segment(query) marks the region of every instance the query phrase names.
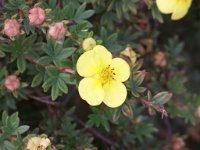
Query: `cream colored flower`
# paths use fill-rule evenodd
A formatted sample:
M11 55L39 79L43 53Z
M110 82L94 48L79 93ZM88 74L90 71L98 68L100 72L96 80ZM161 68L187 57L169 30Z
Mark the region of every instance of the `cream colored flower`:
M47 138L37 137L33 137L29 139L27 145L27 150L46 150L51 144L50 140Z

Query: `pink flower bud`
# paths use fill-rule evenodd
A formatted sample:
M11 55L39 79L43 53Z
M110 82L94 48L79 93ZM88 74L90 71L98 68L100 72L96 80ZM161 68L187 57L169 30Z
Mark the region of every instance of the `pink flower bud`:
M20 82L18 78L14 75L10 75L8 76L7 76L4 82L4 86L5 86L7 90L12 91L14 91L18 89L20 85Z
M43 9L39 7L35 7L29 10L29 14L28 18L29 16L29 21L31 25L38 25L42 24L45 18L45 13Z
M10 37L13 37L17 35L18 33L19 35L20 28L20 24L15 20L17 19L7 19L6 21L5 19L4 25L4 29L3 30L4 34L5 34Z
M172 150L182 150L185 145L185 143L183 139L179 137L175 137L177 138L172 139Z
M48 35L49 37L54 39L57 40L59 39L65 34L66 30L64 26L63 22L60 22L56 23L51 26L50 27L48 33Z
M159 51L160 52L155 53L154 58L154 63L156 66L165 67L167 64L166 56L163 52Z

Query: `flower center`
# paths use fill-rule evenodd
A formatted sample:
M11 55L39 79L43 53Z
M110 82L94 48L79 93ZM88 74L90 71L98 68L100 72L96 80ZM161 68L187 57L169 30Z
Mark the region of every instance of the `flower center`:
M101 69L100 76L101 82L102 80L102 84L104 84L110 81L115 79L114 76L116 75L114 71L115 71L115 69L110 67L110 65L109 65L106 67Z

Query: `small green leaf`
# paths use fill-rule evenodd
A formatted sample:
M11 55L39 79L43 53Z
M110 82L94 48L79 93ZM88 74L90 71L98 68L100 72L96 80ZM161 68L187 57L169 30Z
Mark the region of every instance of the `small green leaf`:
M4 144L7 150L15 150L16 148L14 144L8 141L4 141Z
M42 86L45 92L47 92L51 86L52 86L56 83L56 79L53 77L51 77L46 80L45 81Z
M41 84L43 80L43 75L44 74L40 73L36 75L33 79L31 86L34 87L35 87Z
M25 59L24 59L21 57L20 56L17 60L17 66L20 72L23 73L25 71L26 67L26 63Z
M167 92L161 92L157 94L152 98L151 102L152 101L154 105L162 105L166 103L171 99L172 95L171 93Z
M22 134L28 130L29 130L30 127L26 125L21 125L23 126L18 127L16 131L20 133L21 134Z
M158 9L158 8L156 4L153 4L151 9L153 18L158 20L161 24L162 23L164 22L163 19L163 18L159 10Z
M66 58L70 56L75 52L76 48L72 47L73 48L66 48L60 51L60 52L56 57L56 59L61 60Z
M53 101L56 100L59 95L59 89L57 85L53 85L51 91L51 96Z
M10 127L12 129L16 129L19 125L19 120L18 113L15 113L11 115L8 120L8 127Z
M5 110L2 114L2 122L5 127L7 125L8 115L6 111Z
M4 52L0 50L0 58L1 58L5 57L5 53Z
M48 64L52 62L52 57L48 56L44 56L38 59L38 63L41 64L45 65Z
M58 79L58 82L57 83L59 88L63 93L67 93L68 91L67 85L66 84L62 79Z

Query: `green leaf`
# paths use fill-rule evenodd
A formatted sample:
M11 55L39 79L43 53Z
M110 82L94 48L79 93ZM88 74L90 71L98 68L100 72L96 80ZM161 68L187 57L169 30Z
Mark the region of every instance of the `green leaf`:
M68 91L67 85L66 84L62 79L58 79L57 83L59 88L63 93L67 93Z
M163 18L159 10L158 9L157 5L155 3L153 4L151 9L153 18L156 19L161 23L163 23L163 21L164 23Z
M5 127L7 124L8 119L8 115L6 111L5 110L2 114L2 122Z
M0 50L0 58L1 58L5 57L5 53L4 52Z
M35 87L41 84L43 80L43 75L44 74L40 73L36 75L33 79L31 86L34 87Z
M60 52L56 57L56 59L61 60L66 58L70 56L75 52L76 48L72 48L74 47L70 48L66 48L60 51Z
M59 73L59 71L54 68L50 67L45 67L47 75L51 77L58 77Z
M75 14L75 18L80 18L78 17L82 14L86 7L86 3L83 3L77 10Z
M44 56L38 59L38 63L43 65L50 64L52 61L52 57L48 56Z
M56 6L56 4L57 0L50 0L49 3L50 8L54 9Z
M57 85L56 84L52 86L51 92L51 96L53 101L56 100L59 95L59 89Z
M1 50L3 50L5 52L12 52L12 46L7 44L2 44L1 46Z
M51 77L46 80L45 81L42 86L45 92L47 92L51 86L53 86L56 82L56 78L52 77Z
M16 129L19 125L19 120L18 113L17 112L13 114L9 117L8 122L8 127L10 127L12 129Z
M88 10L84 12L77 18L83 19L86 19L91 17L95 12L94 10Z
M30 127L26 125L21 125L23 126L18 127L16 131L20 133L21 134L22 134L28 130L29 130Z
M7 149L8 150L15 150L16 148L14 144L9 141L4 141L4 144Z
M157 94L152 98L152 101L155 106L156 105L162 105L166 103L171 99L172 95L171 93L167 92L161 92Z
M19 57L17 60L17 66L20 72L23 73L25 71L26 67L26 62L24 58L23 57Z

